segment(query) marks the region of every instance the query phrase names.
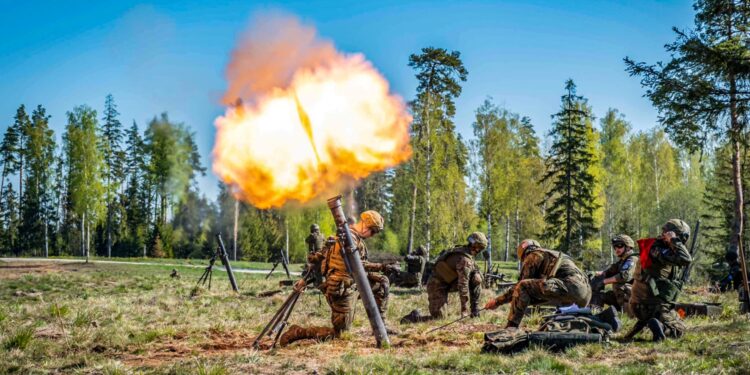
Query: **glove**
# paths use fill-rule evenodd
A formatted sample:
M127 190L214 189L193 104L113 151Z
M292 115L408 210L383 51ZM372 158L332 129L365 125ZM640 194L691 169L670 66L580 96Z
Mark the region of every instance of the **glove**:
M299 279L294 285L294 290L298 292L299 292L303 291L307 284L306 280L302 279Z
M496 299L490 299L486 304L484 308L486 309L493 310L500 306L498 304Z

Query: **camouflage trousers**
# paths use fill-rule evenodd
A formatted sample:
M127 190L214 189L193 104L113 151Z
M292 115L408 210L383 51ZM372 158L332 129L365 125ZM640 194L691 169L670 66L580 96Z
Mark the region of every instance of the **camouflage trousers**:
M631 309L637 320L644 323L654 317L664 325L664 332L667 337L678 338L684 334L686 327L684 323L673 308L672 304L662 303L652 303L647 304L641 303L631 303Z
M602 294L601 300L603 304L615 307L618 311L626 313L629 317L634 317L629 302L632 286L629 284L614 284L612 290L609 290Z
M437 319L441 319L447 315L447 308L449 292L455 291L455 283L451 284L447 284L435 277L431 277L428 282L426 288L428 296L429 311L432 318ZM482 280L480 272L473 272L469 279L469 298L470 302L473 306L478 304L480 297Z
M354 313L354 308L356 301L353 284L345 281L341 281L337 283L331 282L324 285L323 290L328 304L331 309L331 319L332 327L322 327L318 326L306 327L294 326L282 335L281 342L283 346L298 340L311 338L323 341L333 338L338 337L341 333L350 329L353 321ZM367 275L380 312L384 320L387 307L389 294L389 283L387 277L379 274L372 273Z
M521 322L528 306L542 304L560 306L569 305L574 303L581 307L587 306L592 294L587 278L583 275L576 275L563 279L552 278L550 279L527 279L519 281L514 287L508 319L509 324L518 326Z

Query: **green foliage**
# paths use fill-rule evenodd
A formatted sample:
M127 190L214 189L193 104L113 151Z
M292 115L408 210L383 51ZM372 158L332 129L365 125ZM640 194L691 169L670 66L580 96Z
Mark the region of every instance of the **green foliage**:
M565 87L566 93L562 98L562 109L552 117L556 119L550 134L553 141L547 163L547 171L540 182L550 181L552 185L546 193L545 200L542 204L545 211L546 226L544 236L561 250L567 252L576 257L581 256L589 241L598 230L596 214L600 206L598 199L599 193L599 177L598 168L599 159L596 148L597 139L591 123L593 116L584 98L576 94L576 87L572 80L567 80Z
M12 334L6 338L6 339L3 343L3 347L7 350L18 349L22 350L26 349L33 339L33 328L29 327L24 327L18 329Z

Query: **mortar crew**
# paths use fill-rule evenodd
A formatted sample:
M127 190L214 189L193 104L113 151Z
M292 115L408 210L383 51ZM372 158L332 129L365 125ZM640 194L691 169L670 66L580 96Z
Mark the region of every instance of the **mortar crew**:
M630 315L629 302L636 264L638 261L638 255L634 252L635 244L631 237L621 234L613 237L611 241L615 254L619 259L618 261L609 266L606 270L597 272L596 276L604 276L603 285L612 285L612 289L602 294L602 303L615 307L618 311L626 311Z
M320 251L323 247L325 243L325 237L321 233L320 228L318 224L312 224L310 227L310 234L306 237L305 242L308 247L308 253L314 253Z
M527 307L533 304L550 304L558 306L569 305L574 303L580 307L584 307L588 304L591 297L591 290L587 277L575 264L569 257L561 252L545 249L536 241L532 239L526 239L519 244L517 248L518 259L522 261L522 266L518 283L499 296L488 301L485 306L486 309L495 309L501 305L511 303L506 328L519 327Z
M473 258L487 247L488 240L482 232L474 232L468 236L466 245L457 246L450 250L443 253L436 259L432 274L429 279L426 286L428 298L430 316L422 316L418 310L414 310L402 318L401 324L420 322L446 317L446 308L449 292L458 291L461 308L461 316L471 315L476 318L479 314L478 306L481 290L482 276Z
M320 261L325 280L321 287L331 310L331 317L332 327L302 327L294 324L279 338L282 346L301 339L312 338L320 340L325 340L337 337L343 332L351 328L353 316L353 308L356 301L354 291L355 284L348 270L342 252L341 243L337 240L332 246L326 247L326 251L319 252L308 256L308 260ZM350 225L352 239L363 261L364 269L368 272L382 272L385 268L383 264L367 262L367 250L364 240L382 231L384 222L383 218L378 212L370 210L361 213L361 221ZM376 302L381 311L381 315L385 313L384 308L387 304L387 294L378 296L378 291L374 291ZM304 285L304 280L300 280L294 287L301 289ZM387 277L384 282L387 283Z
M684 221L677 219L671 219L664 224L661 235L654 240L638 240L641 247L641 255L636 267L630 302L631 308L637 320L632 330L625 337L626 341L631 339L646 326L653 332L653 341L660 341L668 337L677 338L682 336L686 328L674 309L674 304L681 288L678 272L680 267L688 266L693 260L685 245L690 235L690 228Z
M407 265L407 270L392 274L392 284L398 286L410 288L417 287L421 285L422 276L427 262L426 251L425 246L420 246L411 254L407 254L404 258Z

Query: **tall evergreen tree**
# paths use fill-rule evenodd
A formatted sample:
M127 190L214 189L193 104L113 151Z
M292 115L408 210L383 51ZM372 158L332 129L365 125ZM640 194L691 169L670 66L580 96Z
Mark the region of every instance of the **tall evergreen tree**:
M118 201L117 194L124 174L123 165L125 157L121 145L123 135L122 126L118 118L119 114L113 97L110 93L105 100L104 114L100 128L100 148L103 156L105 169L106 213L106 255L111 258L112 250L112 241L113 215L116 210L114 206Z
M466 81L468 72L460 58L460 52L456 51L449 52L442 48L427 47L422 49L421 54L412 54L409 59L409 66L416 70L416 77L418 81L417 97L412 106L415 117L413 125L413 147L415 155L412 163L423 163L423 165L413 164L412 196L407 251L411 251L414 241L414 231L416 218L418 185L424 186L425 212L424 224L425 232L425 242L429 253L432 240L431 235L434 226L432 212L432 188L434 169L447 167L445 165L432 163L436 156L436 146L445 149L457 147L456 138L451 120L455 113L454 99L461 94L460 82ZM441 170L450 173L449 169ZM423 181L417 181L423 177Z
M576 86L572 80L567 80L565 86L566 94L562 96L562 109L552 117L555 119L550 135L553 140L548 161L548 168L541 181L552 180L552 186L546 195L546 199L550 200L545 217L546 224L545 237L556 242L560 249L576 256L580 255L580 250L584 243L594 235L598 229L595 225L594 212L597 208L595 195L597 181L589 169L596 160L589 146L592 115L584 97L576 95Z
M691 31L674 30L677 35L677 40L665 47L672 57L669 62L655 64L637 63L629 58L624 58L629 74L641 77L641 83L646 89L646 95L660 112L659 120L675 142L691 150L701 149L710 135L715 135L729 140L732 148L732 172L731 179L734 192L734 213L730 243L731 247L742 250L740 243L744 225L744 202L742 178L741 151L747 114L750 107L750 40L750 3L739 0L697 0L694 5L696 12L695 29Z

